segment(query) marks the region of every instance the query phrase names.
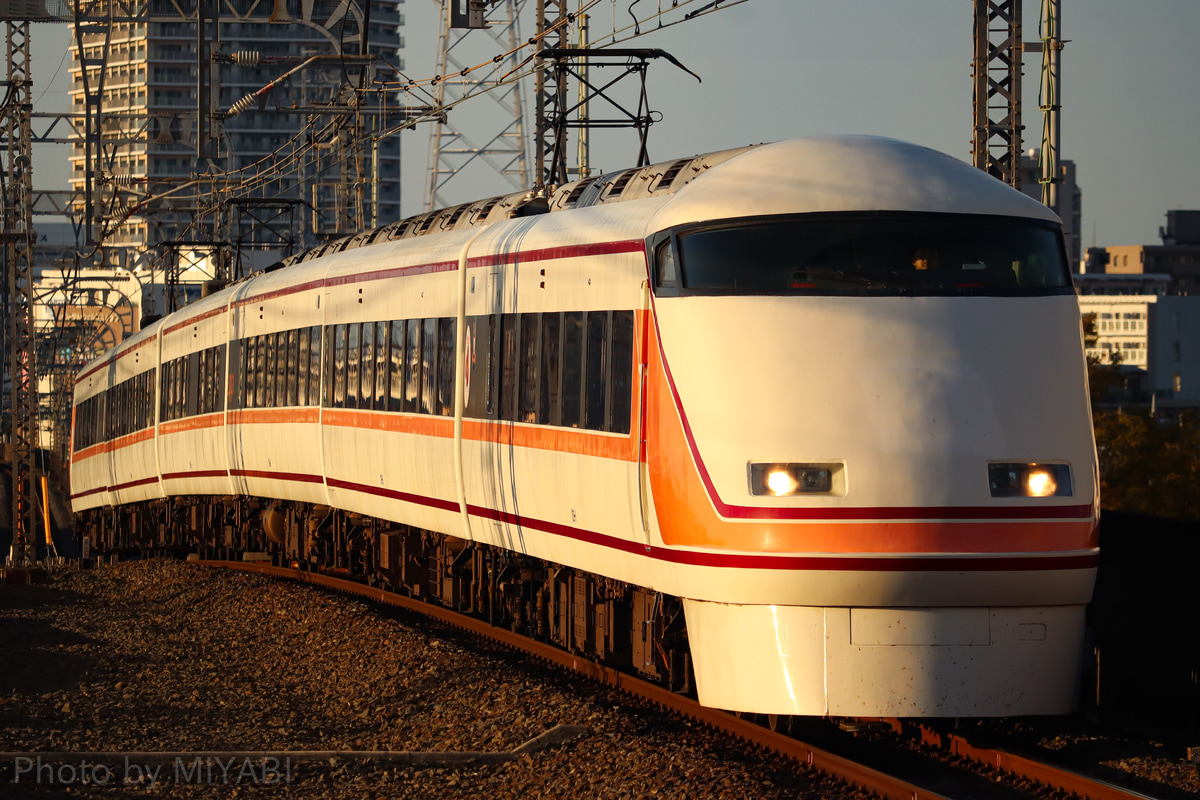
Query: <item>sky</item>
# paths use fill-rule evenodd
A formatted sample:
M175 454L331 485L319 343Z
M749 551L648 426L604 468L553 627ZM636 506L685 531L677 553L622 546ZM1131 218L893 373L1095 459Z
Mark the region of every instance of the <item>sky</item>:
M881 135L914 142L969 161L972 123L972 0L748 0L742 4L668 28L643 27L644 35L618 46L665 49L702 78L702 83L663 61L651 65L648 82L649 105L662 116L649 133L650 160L659 161L747 144L818 134L845 133ZM1200 46L1200 0L1063 0L1061 35L1067 42L1061 58L1062 157L1076 162L1082 201L1084 246L1156 244L1168 209L1200 209ZM33 67L35 111L66 110L66 64L56 70L68 43L70 25L35 25ZM412 79L436 75L437 0L407 0L404 6L405 70ZM404 167L403 212L410 215L425 210L429 125L403 134ZM592 166L611 171L636 163L637 148L632 130L594 132ZM672 4L672 0L602 0L592 11L592 41L626 22L631 1L638 16ZM1023 109L1025 148L1038 146L1042 123L1037 94L1040 54L1025 55ZM493 175L464 172L448 190L450 202L462 202L510 190ZM64 188L66 180L65 153L47 147L34 150L35 188ZM480 97L451 112L455 125L483 140L498 106ZM1039 1L1024 1L1024 40L1037 40ZM480 52L496 50L489 39Z

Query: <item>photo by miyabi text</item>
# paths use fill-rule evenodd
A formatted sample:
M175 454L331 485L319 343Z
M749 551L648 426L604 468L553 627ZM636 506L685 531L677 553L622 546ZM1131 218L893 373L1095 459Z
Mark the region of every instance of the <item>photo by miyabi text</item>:
M171 781L177 784L210 785L267 785L291 783L293 763L291 757L196 754L141 754L143 759L117 754L66 754L40 755L31 753L12 757L10 783L44 786L120 786L143 785L152 790L161 782Z

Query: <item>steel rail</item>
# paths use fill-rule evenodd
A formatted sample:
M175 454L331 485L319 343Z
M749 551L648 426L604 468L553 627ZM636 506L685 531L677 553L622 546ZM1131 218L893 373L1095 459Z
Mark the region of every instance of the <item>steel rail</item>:
M1076 796L1084 800L1156 800L1150 796L1017 754L1002 750L976 746L960 735L936 731L926 725L916 724L922 744L941 749L979 764L992 767L1014 776L1027 779Z
M366 599L416 612L585 676L600 683L637 696L821 772L891 800L948 800L945 796L912 783L774 731L721 710L704 707L692 699L572 653L439 606L343 578L316 572L252 562L204 560L190 562L208 567L233 569L284 578L360 596ZM1154 800L1146 795L1012 753L974 746L961 736L937 732L925 726L918 726L923 744L945 749L964 758L1087 800Z

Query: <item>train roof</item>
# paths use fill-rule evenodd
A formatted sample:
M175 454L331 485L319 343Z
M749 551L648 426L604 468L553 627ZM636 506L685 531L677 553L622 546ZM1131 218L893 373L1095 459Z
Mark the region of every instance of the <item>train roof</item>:
M1045 206L971 165L932 149L887 138L864 136L824 136L784 141L748 149L702 175L683 191L675 194L651 220L650 227L659 231L681 224L732 216L730 209L736 209L736 216L745 216L857 211L902 211L999 215L1058 221L1058 217Z

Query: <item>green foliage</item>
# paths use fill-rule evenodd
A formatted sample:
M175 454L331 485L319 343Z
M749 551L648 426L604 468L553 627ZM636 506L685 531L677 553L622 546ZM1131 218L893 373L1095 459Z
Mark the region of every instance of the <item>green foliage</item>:
M1200 422L1194 412L1188 411L1179 416L1160 419L1146 413L1130 414L1119 411L1096 411L1093 416L1100 467L1100 493L1102 506L1107 509L1142 513L1166 517L1200 519Z

